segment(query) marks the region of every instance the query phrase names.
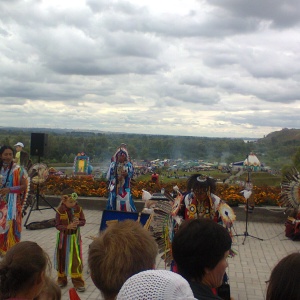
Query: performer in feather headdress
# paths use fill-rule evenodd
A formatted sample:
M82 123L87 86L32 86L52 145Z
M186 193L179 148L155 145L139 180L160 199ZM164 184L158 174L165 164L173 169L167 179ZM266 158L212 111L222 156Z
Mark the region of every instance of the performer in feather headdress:
M177 268L174 263L171 251L171 247L174 236L180 225L186 220L192 219L207 218L214 220L214 221L227 229L231 235L230 230L236 217L230 206L224 201L214 194L216 190L216 182L212 177L203 176L200 174L194 174L188 178L187 185L187 192L182 194L177 187L175 190L176 195L174 199L171 195L165 192L165 195L170 201L159 201L154 208L154 212L151 218L149 228L157 242L159 249L159 253L163 253L162 257L168 266L171 265L171 269L176 272ZM229 253L232 257L236 254L236 250L230 249ZM225 273L223 281L225 287L227 284L227 276Z
M168 266L171 263L172 259L170 251L170 246L172 242L173 236L179 226L183 221L188 219L207 218L212 219L219 224L230 230L236 218L235 214L230 206L216 195L214 193L216 189L216 182L213 178L204 176L200 174L194 174L188 178L187 185L187 193L181 193L177 187L175 190L176 197L174 198L166 192L165 195L170 201L158 201L157 205L154 208L154 213L149 227L158 243L160 253L164 252L164 258ZM231 255L236 253L232 250Z
M232 222L235 221L236 217L232 209L222 200L215 194L216 190L216 180L211 177L200 175L202 174L193 174L188 178L187 185L187 192L184 196L183 201L183 205L185 210L184 215L184 219L203 218L209 218L214 220L219 223L223 224L226 228L230 228L232 226Z
M121 144L113 156L109 169L107 173L107 178L109 181L109 195L106 209L111 210L125 211L132 212L137 212L131 195L130 183L133 176L134 170L132 163L130 162L130 158L125 144Z
M22 219L22 207L27 197L29 188L29 179L26 170L13 162L13 149L9 146L2 146L0 150L0 202L0 255L5 253L15 244L21 241Z

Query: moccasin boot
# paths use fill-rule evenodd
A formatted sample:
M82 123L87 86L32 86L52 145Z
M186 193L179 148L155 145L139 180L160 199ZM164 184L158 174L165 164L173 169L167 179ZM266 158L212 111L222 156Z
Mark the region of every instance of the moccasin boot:
M62 288L66 286L67 284L67 277L65 276L58 276L57 282L58 286Z
M80 292L84 292L85 290L85 283L82 277L81 276L79 277L73 277L71 278L73 285L76 290L76 291Z

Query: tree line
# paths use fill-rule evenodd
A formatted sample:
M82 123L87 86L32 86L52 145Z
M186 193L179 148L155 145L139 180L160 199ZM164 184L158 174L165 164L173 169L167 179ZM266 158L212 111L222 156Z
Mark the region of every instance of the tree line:
M84 152L89 156L92 163L96 163L109 160L121 143L126 143L131 159L142 160L152 160L160 158L191 160L203 160L213 162L222 162L229 163L244 160L250 152L254 152L263 163L275 168L281 168L285 165L290 165L294 163L295 156L300 156L300 139L296 138L284 139L276 132L254 142L246 142L242 139L234 138L219 138L179 136L136 134L118 133L86 132L55 130L42 131L47 135L48 140L46 150L46 154L42 161L49 163L60 163L73 162L74 158L77 153ZM31 132L42 132L37 130L8 128L10 129L0 129L0 145L6 144L11 146L20 141L25 144L25 150L30 152L30 144ZM38 158L32 157L33 161Z

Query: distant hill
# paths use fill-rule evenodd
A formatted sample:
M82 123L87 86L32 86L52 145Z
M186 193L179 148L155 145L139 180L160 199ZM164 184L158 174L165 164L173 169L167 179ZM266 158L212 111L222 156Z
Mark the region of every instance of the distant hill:
M292 165L292 160L296 153L299 149L300 145L300 129L289 129L285 128L283 129L269 134L263 138L258 140L255 147L256 154L262 156L263 160L267 162L271 166L275 166L280 168L284 165Z
M293 142L295 141L300 142L300 129L289 129L285 128L280 131L276 131L268 134L268 135L258 141L265 143L271 142L270 143L274 142L274 140L280 141L280 143Z

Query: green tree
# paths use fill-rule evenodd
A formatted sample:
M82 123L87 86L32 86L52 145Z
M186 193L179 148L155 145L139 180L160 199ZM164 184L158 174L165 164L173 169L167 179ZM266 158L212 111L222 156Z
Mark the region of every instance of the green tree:
M292 160L293 161L293 165L300 171L300 147L299 147Z

